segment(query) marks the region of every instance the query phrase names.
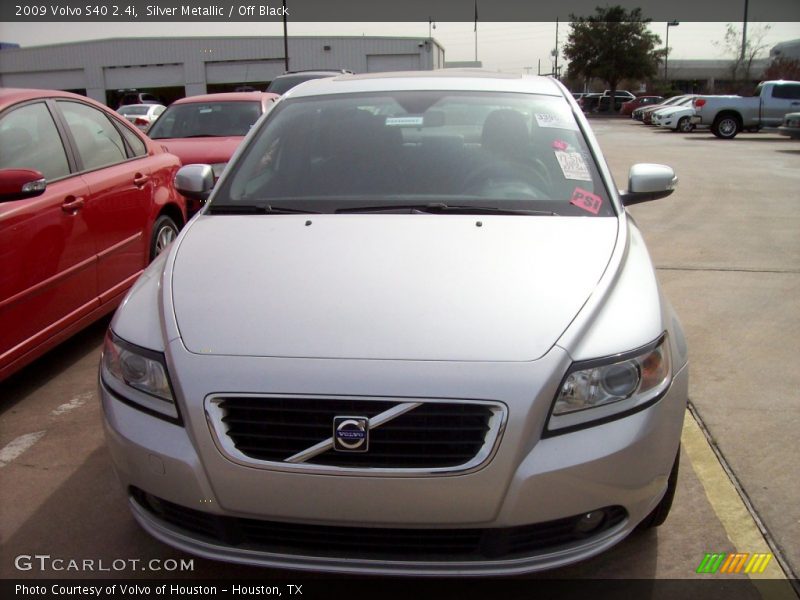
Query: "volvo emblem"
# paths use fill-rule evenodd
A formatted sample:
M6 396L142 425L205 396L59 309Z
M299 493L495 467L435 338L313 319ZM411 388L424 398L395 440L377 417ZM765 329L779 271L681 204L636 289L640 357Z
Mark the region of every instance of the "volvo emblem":
M344 416L336 416L333 421L333 432L334 450L344 452L365 452L368 450L369 438L369 419L366 417Z

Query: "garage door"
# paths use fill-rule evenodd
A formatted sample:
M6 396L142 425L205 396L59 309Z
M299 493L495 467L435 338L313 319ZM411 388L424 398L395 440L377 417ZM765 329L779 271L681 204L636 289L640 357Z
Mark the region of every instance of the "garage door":
M415 53L413 54L370 55L367 56L367 72L373 72L420 70L420 55Z
M270 81L284 72L284 59L275 60L220 62L215 63L211 62L206 64L206 81L210 84L255 82Z
M62 90L71 89L84 89L87 87L83 69L77 69L75 70L51 71L46 71L22 73L3 73L1 81L3 87L28 88L41 89L58 89Z
M169 65L154 65L131 67L104 67L105 89L140 88L146 88L176 86L184 86L184 68L182 64L171 64Z

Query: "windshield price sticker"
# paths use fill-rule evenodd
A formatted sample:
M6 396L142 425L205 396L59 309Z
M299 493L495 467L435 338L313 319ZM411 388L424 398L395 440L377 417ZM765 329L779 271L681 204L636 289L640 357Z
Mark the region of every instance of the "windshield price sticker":
M386 126L404 127L421 127L424 123L424 116L406 116L404 117L387 117L385 123Z
M581 153L577 152L568 152L556 150L554 152L561 168L563 174L566 179L585 181L592 181L587 165Z
M557 128L574 130L578 129L576 124L568 118L556 114L536 113L535 116L538 126L544 128Z
M587 190L577 187L576 187L571 198L570 203L593 214L597 215L599 212L602 205L602 198L599 196Z

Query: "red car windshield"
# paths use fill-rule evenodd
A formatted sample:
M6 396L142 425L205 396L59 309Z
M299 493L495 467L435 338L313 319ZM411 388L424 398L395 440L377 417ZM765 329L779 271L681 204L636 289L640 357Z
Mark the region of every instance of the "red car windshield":
M230 102L197 102L171 105L161 116L149 132L150 139L244 136L261 115L261 102L232 101Z

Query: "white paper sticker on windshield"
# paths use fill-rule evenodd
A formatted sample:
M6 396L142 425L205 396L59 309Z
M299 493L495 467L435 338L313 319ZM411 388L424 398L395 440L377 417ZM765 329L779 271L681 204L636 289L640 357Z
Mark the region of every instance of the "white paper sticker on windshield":
M423 116L407 116L403 117L387 117L385 123L386 126L394 126L398 127L409 126L416 126L420 127L423 126L424 120Z
M538 126L544 128L559 128L564 129L577 130L577 126L575 122L564 116L556 114L550 114L536 113L535 116Z
M577 152L568 152L556 150L554 152L561 168L563 174L566 179L585 181L592 181L587 165L581 153Z

